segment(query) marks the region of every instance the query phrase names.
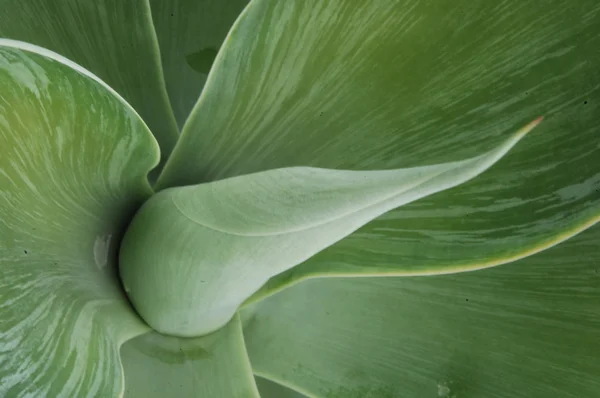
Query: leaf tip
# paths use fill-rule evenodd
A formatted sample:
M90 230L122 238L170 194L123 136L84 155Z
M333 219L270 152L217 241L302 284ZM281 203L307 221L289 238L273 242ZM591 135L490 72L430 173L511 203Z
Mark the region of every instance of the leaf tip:
M519 129L514 135L513 137L517 139L518 140L522 139L528 133L541 123L544 118L544 116L540 116L535 119Z
M519 131L520 135L524 135L531 131L532 130L542 122L544 118L544 116L539 116L534 120L529 123L525 126Z

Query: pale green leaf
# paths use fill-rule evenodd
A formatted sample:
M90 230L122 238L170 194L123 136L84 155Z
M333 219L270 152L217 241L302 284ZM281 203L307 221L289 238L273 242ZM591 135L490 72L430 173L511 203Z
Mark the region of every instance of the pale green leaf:
M118 396L123 388L118 348L123 341L148 330L129 305L120 287L116 270L116 254L123 229L135 209L151 193L146 176L159 160L158 144L136 112L115 92L89 72L56 54L28 44L0 39L0 237L0 397L53 397Z
M160 48L165 80L172 108L179 126L183 127L186 119L199 97L214 59L230 28L249 0L150 0L153 20Z
M207 336L191 339L166 336L153 332L132 339L122 346L121 350L126 386L124 398L162 398L166 397L205 398L213 397L234 398L246 398L259 397L257 389L247 356L239 317L236 316L231 322L219 331Z
M443 3L412 0L367 2L310 0L282 2L254 0L237 21L216 60L201 97L185 127L175 152L159 183L160 187L193 184L274 168L304 166L355 170L404 168L468 158L488 150L502 139L502 133L523 124L531 115L547 115L545 123L488 173L463 186L402 207L377 219L300 266L271 281L262 295L327 269L328 274L361 275L394 271L400 264L413 274L439 273L446 269L462 270L482 268L518 259L552 245L587 227L600 218L600 145L598 141L600 116L600 59L596 53L600 43L600 5L595 0L583 0L576 5L562 1L536 2L516 0L497 2L463 0Z
M529 131L537 125L538 119L514 134L496 149L472 159L449 163L408 169L373 171L348 171L298 167L274 170L232 178L210 183L164 190L147 201L131 222L121 246L120 257L120 272L125 289L138 312L153 328L161 333L180 336L196 336L208 333L224 325L233 315L241 303L260 288L269 278L297 265L389 210L465 182L483 172L501 158ZM397 264L396 272L403 273L403 264Z
M160 144L164 162L174 146L178 136L177 127L169 103L161 67L156 35L153 29L150 8L147 0L114 1L65 0L0 0L0 36L32 43L54 51L83 66L105 81L128 101L138 111L150 128Z
M253 369L257 375L284 381L290 385L319 397L338 398L430 397L447 398L543 398L552 397L571 398L596 397L600 388L600 347L598 340L600 321L600 224L547 251L517 262L481 271L431 277L391 278L322 278L304 282L243 310L245 336Z
M256 377L256 382L261 398L304 398L307 396L270 380L260 377Z

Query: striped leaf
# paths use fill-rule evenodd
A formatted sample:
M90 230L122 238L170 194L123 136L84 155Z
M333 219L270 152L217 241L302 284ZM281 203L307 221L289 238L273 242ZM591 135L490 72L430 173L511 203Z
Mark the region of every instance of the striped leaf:
M0 234L0 390L0 397L50 397L117 396L124 389L118 349L122 342L148 330L128 304L119 286L116 269L116 252L125 224L137 207L151 192L145 175L159 161L158 145L136 112L115 92L88 71L54 53L28 44L1 39L0 44Z

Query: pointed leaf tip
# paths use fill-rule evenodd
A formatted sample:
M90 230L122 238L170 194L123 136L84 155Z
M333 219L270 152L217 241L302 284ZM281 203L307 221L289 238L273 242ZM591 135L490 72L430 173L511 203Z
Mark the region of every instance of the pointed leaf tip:
M536 127L543 121L544 117L545 116L539 116L534 120L529 123L520 129L517 133L517 135L525 135L531 131Z

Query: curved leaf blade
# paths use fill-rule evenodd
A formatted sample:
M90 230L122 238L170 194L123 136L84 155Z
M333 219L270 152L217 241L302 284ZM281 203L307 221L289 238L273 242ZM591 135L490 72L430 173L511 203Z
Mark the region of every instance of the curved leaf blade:
M597 331L600 324L600 282L598 265L600 261L600 227L596 226L547 251L514 263L481 271L431 277L395 278L326 278L307 281L249 307L242 312L247 346L256 375L282 380L315 396L338 397L437 396L442 397L502 397L531 398L552 396L571 397L592 397L600 387L597 375L600 371Z
M121 349L126 386L124 398L160 398L168 396L183 397L206 397L259 398L258 392L246 353L239 317L236 316L226 327L211 335L193 339L184 339L151 332L131 340L124 344Z
M3 0L0 5L0 36L32 43L56 52L83 66L105 81L125 98L143 118L160 144L164 163L178 139L178 131L166 92L156 35L153 29L150 7L147 1L111 1L64 0L53 2L42 0Z
M137 113L115 92L88 71L52 52L29 44L0 39L0 261L0 396L114 396L120 394L123 386L118 349L122 341L149 330L129 306L120 287L116 270L116 250L126 221L151 191L145 175L158 163L159 155L157 143Z
M138 312L154 329L164 334L180 336L197 336L214 331L229 321L240 305L272 277L301 263L387 211L435 193L454 187L479 175L499 160L542 119L538 119L521 129L493 151L463 161L408 169L373 171L352 171L309 168L291 168L274 170L227 179L207 184L163 190L146 202L131 223L120 248L120 272L124 287ZM395 272L404 272L403 264L397 264ZM330 271L326 264L321 272L326 273Z
M591 55L600 44L598 3L590 0L573 7L557 0L543 5L515 0L492 5L464 0L443 5L409 0L358 5L351 1L283 3L254 0L234 25L215 63L201 97L187 123L177 149L159 183L161 187L192 184L274 168L297 166L370 170L412 167L469 158L499 142L501 132L523 123L524 115L548 114L537 135L528 137L497 166L473 182L389 212L303 264L271 281L263 294L268 294L303 278L320 275L319 269L330 268L330 274L353 275L392 273L397 264L411 265L410 274L433 274L445 269L470 270L509 262L545 249L592 225L600 219L600 180L598 134L600 107L600 87L589 82L600 81L598 60Z
M248 3L248 0L236 0L232 1L208 0L195 1L185 0L150 0L154 26L159 44L165 81L172 108L179 127L182 128L189 114L199 97L215 57L233 23Z

